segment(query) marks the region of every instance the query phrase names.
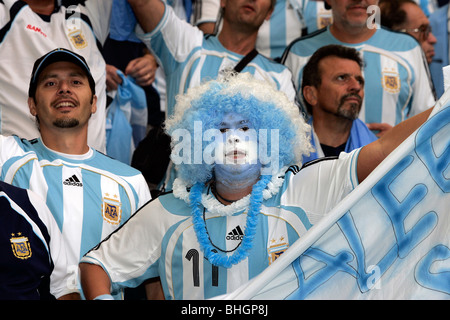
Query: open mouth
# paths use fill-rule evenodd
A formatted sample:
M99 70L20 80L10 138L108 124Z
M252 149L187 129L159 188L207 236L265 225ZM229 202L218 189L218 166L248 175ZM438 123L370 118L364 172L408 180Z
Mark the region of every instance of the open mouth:
M62 110L67 110L75 108L77 105L74 101L70 100L60 100L53 104L53 106L55 109Z
M244 161L245 161L247 155L246 152L241 150L236 149L225 153L225 158L227 163L240 163Z
M252 6L250 5L246 5L242 7L245 11L249 11L254 12L255 10L256 9Z
M246 156L246 152L245 151L237 150L238 149L230 151L225 154L226 157L237 157Z
M349 9L354 9L367 10L367 6L361 5L350 5L346 8Z

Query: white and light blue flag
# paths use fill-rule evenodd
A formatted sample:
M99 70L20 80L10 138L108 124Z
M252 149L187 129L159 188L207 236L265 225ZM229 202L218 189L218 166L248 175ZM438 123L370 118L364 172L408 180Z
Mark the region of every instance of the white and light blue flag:
M430 118L375 169L371 175L364 181L321 221L311 229L261 274L236 291L220 298L229 299L450 299L450 95L448 89L436 105Z

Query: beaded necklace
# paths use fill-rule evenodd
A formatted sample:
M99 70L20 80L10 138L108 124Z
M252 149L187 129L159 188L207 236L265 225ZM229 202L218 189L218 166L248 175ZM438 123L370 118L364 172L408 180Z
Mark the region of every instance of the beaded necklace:
M253 186L250 197L250 201L245 230L243 239L237 248L230 257L225 253L221 253L216 250L209 237L206 227L206 223L204 219L201 201L202 197L202 191L204 187L204 183L197 183L193 185L189 193L190 205L192 210L194 229L199 243L204 255L211 264L224 267L229 268L248 257L250 251L253 246L253 241L256 231L259 215L263 200L263 191L271 180L271 176L261 176L260 180Z

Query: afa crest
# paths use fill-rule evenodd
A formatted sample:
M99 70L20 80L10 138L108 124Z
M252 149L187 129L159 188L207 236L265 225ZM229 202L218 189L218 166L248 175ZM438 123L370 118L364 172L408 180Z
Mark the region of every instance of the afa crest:
M75 48L80 49L84 48L87 46L87 42L86 39L80 29L78 29L74 31L69 33L69 37L72 43L75 47Z
M281 237L277 244L277 240L273 239L272 238L271 243L275 243L268 248L269 260L269 264L273 263L278 257L286 251L289 246L286 242L283 242L284 238L285 237Z
M317 25L318 29L320 29L326 27L332 23L333 21L331 10L324 9L320 9L317 15Z
M22 237L20 232L16 238L13 233L11 238L10 240L12 249L14 256L20 259L27 259L31 257L32 255L31 247L27 237L23 236Z
M388 71L384 70L382 74L382 85L384 89L384 90L390 93L396 93L400 92L401 85L400 80L399 74L396 72Z
M107 197L110 195L106 195L103 199L102 204L102 211L103 219L109 223L114 225L118 225L120 223L121 219L122 210L120 201L116 199L110 198Z

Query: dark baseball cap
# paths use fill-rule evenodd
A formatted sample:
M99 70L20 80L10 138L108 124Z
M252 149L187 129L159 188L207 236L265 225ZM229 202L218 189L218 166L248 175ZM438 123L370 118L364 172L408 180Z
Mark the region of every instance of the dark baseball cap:
M36 89L39 76L44 69L51 64L57 62L64 61L71 62L77 65L82 68L88 78L90 89L91 87L92 94L95 94L95 81L85 60L82 56L76 53L66 49L62 48L58 48L49 52L35 61L32 72L31 77L29 88L29 97L34 97Z

